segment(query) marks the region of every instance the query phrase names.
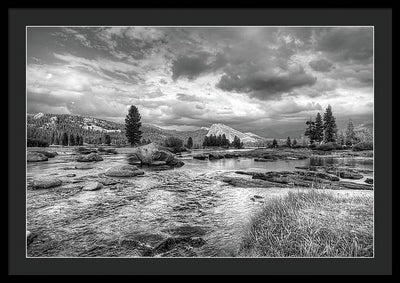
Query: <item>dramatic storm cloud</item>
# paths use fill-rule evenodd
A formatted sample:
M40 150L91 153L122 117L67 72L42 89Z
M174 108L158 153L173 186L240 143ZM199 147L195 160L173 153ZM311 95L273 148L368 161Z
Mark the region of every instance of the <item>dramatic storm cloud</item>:
M150 123L170 129L195 129L215 123L223 123L236 128L260 133L268 127L285 126L295 122L300 123L331 105L336 117L366 117L371 118L373 111L373 27L367 27L84 27L67 27L61 28L28 27L27 32L27 113L47 112L88 115L122 122L130 105L137 105L144 123Z

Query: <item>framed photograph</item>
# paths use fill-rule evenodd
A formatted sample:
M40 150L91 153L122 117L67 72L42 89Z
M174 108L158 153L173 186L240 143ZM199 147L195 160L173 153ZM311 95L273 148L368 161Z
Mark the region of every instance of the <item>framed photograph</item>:
M391 126L392 88L391 9L386 9L122 9L9 9L9 135L10 203L9 274L192 274L292 274L392 274L391 204L392 200Z

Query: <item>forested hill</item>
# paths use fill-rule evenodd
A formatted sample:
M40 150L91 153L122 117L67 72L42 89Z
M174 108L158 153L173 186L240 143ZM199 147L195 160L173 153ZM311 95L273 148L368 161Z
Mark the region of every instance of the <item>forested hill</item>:
M44 141L50 144L56 143L56 139L61 140L61 136L65 133L68 135L79 136L83 138L83 142L92 144L103 143L105 135L109 135L113 144L122 145L126 144L127 140L125 136L125 126L124 124L91 117L77 115L63 114L57 114L39 113L35 115L27 115L27 138ZM168 137L174 136L179 138L186 142L189 137L192 137L194 144L201 145L208 130L185 131L167 130L155 126L143 124L141 128L142 134L142 140L161 143Z

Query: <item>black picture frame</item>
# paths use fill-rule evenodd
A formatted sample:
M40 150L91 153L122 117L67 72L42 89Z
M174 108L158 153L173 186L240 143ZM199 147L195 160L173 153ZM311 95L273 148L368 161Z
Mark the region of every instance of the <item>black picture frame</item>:
M392 256L393 252L392 237L392 207L394 196L392 188L392 64L392 9L362 9L334 8L280 9L276 8L250 9L246 8L226 9L221 8L197 9L147 9L143 8L127 9L103 8L99 9L23 8L9 8L8 13L9 24L8 29L8 148L9 152L8 165L8 274L13 275L141 275L145 274L162 275L178 274L187 275L201 274L214 275L226 274L231 275L326 275L331 274L360 275L388 275L392 273ZM375 202L375 245L374 258L357 259L351 258L326 259L322 258L309 259L233 258L190 258L184 259L140 258L74 259L54 258L50 259L25 257L25 173L25 117L26 113L25 82L26 71L25 60L26 48L25 27L29 25L52 25L56 26L81 25L242 25L308 25L312 26L339 25L374 26L375 36L374 50L375 90L374 120L375 140Z

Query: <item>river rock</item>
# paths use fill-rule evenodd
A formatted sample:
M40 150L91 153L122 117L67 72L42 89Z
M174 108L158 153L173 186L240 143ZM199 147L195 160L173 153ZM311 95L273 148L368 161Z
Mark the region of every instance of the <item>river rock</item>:
M58 153L53 151L39 150L34 151L41 154L42 154L49 158L52 158L58 155Z
M142 164L152 166L160 166L167 165L171 167L180 167L184 165L183 161L176 159L174 154L165 150L153 143L147 145L136 148L135 154Z
M136 154L131 154L133 155L128 156L128 164L137 166L141 165L141 161L140 160L137 156Z
M87 155L82 155L77 158L77 161L80 162L88 162L101 161L104 159L101 156L96 153L91 153Z
M118 181L114 180L110 178L102 178L98 180L100 183L106 186L118 184Z
M111 148L107 149L104 151L111 154L117 154L119 153L115 150L117 149Z
M150 144L138 147L134 152L142 164L149 165L155 161L164 161L167 163L171 161L175 158L173 154L172 153L167 151L161 150L159 148L156 144L152 143L150 143Z
M154 161L148 166L162 166L168 164L164 161Z
M367 178L365 181L365 183L369 184L373 184L373 179L371 178Z
M103 184L99 182L91 182L87 184L83 187L84 192L85 191L92 191L99 190L103 188Z
M184 164L185 163L181 160L175 159L167 164L169 165L169 166L178 168L183 166Z
M204 154L197 154L199 155L194 155L193 157L194 159L203 160L208 159L208 155Z
M252 175L255 173L253 172L239 171L235 171L236 174L247 175L253 176Z
M75 149L77 150L76 151L80 154L86 154L97 153L97 150L95 148L79 147Z
M94 168L93 166L86 164L84 165L78 165L73 167L73 169L82 170L89 170Z
M27 152L27 162L38 162L47 161L48 159L48 157L41 153L35 152Z
M34 180L32 183L32 189L46 189L54 187L59 186L63 183L62 182L60 179L54 178L41 178Z
M152 155L152 160L153 158L154 162L156 161L164 161L165 163L169 163L173 161L175 158L175 156L169 152L162 150L156 150Z
M139 175L143 175L144 173L144 171L137 168L136 166L132 165L121 165L110 168L105 174L106 176L115 177L133 177Z
M237 158L240 156L237 154L229 153L225 153L224 156L226 158Z
M356 173L349 172L343 171L339 172L339 174L340 178L347 179L362 179L363 177L363 175Z
M225 157L224 156L220 154L216 153L210 153L208 157L209 157L209 160L221 159Z

